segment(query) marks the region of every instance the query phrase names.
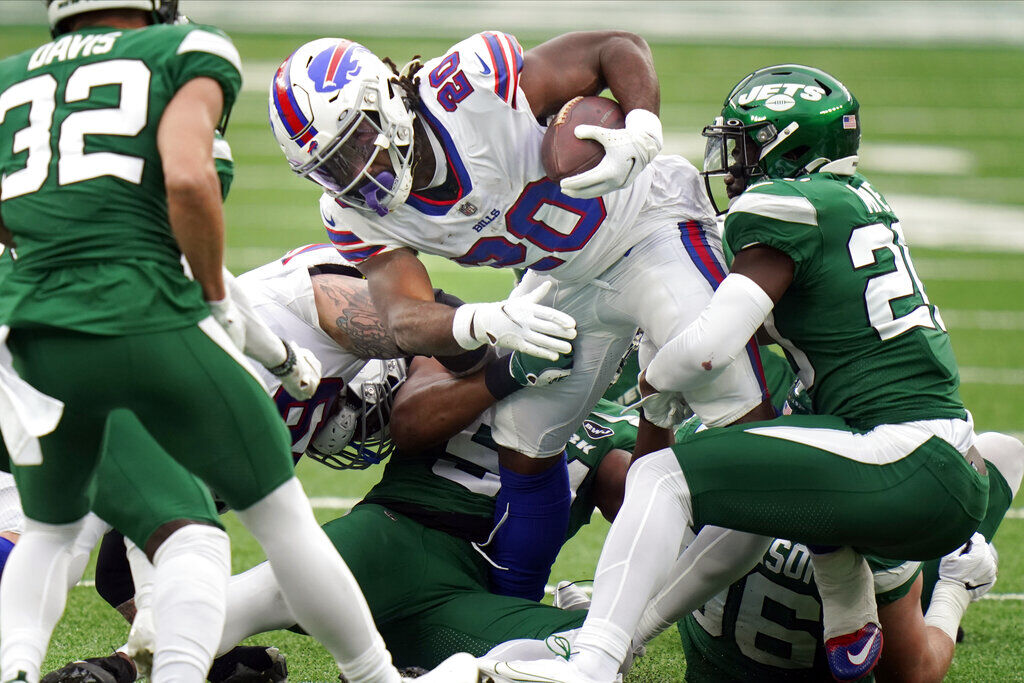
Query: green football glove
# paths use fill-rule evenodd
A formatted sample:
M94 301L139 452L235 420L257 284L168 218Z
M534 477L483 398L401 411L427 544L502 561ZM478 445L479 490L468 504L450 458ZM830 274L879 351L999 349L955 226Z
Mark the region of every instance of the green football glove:
M573 363L573 355L571 350L569 354L561 354L553 361L540 358L518 351L513 351L509 356L509 371L514 380L522 386L544 386L561 380L570 375Z
M568 354L559 354L555 360L542 359L519 351L514 351L509 354L498 358L489 363L485 371L485 383L490 393L499 400L525 387L545 386L563 379L571 374L573 359L572 351Z

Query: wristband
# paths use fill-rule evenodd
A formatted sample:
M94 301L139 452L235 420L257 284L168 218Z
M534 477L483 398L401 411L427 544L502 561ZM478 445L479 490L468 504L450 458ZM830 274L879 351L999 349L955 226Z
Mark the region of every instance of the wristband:
M292 346L282 340L286 350L286 358L281 364L267 369L272 375L279 377L287 376L295 367L297 363L297 356Z
M472 304L465 304L455 309L455 313L452 325L452 333L455 340L461 347L468 350L472 350L484 345L471 334L472 325L475 312L476 306Z
M496 400L501 400L524 387L514 379L510 370L510 365L512 354L508 354L494 360L488 364L484 372L484 379L486 388Z
M940 578L935 585L928 609L924 618L925 624L939 629L944 633L955 643L958 628L961 620L970 602L970 595L962 583L955 581Z
M436 360L449 371L459 377L471 374L483 368L487 362L494 357L490 346L484 345L472 350L468 350L461 354L446 356L435 356Z

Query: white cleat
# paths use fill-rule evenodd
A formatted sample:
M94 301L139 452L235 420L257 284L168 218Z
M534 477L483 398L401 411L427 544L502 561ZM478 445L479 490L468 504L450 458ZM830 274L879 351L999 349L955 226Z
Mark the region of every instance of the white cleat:
M415 679L403 678L403 683L478 683L485 678L481 677L476 657L464 652L450 656L431 671Z
M597 683L582 674L571 661L559 658L527 661L502 661L479 659L481 679L484 683Z
M553 595L553 606L563 610L589 610L591 603L591 598L584 590L573 582L567 581L559 581L555 588Z

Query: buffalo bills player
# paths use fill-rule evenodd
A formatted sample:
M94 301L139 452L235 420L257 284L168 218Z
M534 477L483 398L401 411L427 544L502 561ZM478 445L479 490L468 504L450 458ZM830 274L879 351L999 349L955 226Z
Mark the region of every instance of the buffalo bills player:
M713 208L702 191L698 171L681 157L661 156L660 92L650 50L642 38L624 31L566 33L525 52L513 35L485 31L458 43L439 57L398 68L348 39L324 38L300 46L279 68L270 87L269 114L273 131L294 172L322 186L320 209L327 232L341 254L367 276L372 297L401 349L412 354L451 354L490 343L545 357L574 348L574 371L566 381L502 401L496 408L493 436L500 448L502 487L496 503L492 582L500 593L538 599L567 527L570 500L563 446L605 389L638 326L658 348L693 322L725 274ZM608 88L626 113L624 129L579 126L576 136L596 140L607 152L598 167L557 183L546 178L539 151L547 120L575 96L596 94ZM512 297L501 302L464 305L454 310L434 302L429 276L416 253L441 255L465 266L519 267L528 271ZM755 345L744 362L735 364L714 381L685 395L685 400L711 427L771 415ZM681 413L680 396L668 387L645 407L647 417L667 425ZM752 564L764 549L744 548Z

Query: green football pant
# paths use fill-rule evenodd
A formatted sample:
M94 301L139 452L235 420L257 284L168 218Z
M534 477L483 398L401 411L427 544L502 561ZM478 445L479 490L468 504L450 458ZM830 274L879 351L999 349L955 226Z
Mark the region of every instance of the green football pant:
M106 337L53 329L13 330L8 343L20 375L37 389L66 403L58 429L40 439L44 462L41 466L12 466L27 517L51 524L70 523L88 512L96 491L95 475L106 445L140 449L137 454L117 454L141 460L128 466L121 462L112 475L121 486L132 481L136 499L146 498L150 521L184 513L206 520L209 512L209 495L197 496L195 480L179 471L165 481L158 478L175 469L168 462L158 468L151 464L169 457L200 478L237 510L250 507L294 475L287 431L260 383L237 361L196 325L172 331L113 337ZM148 523L139 523L135 529L121 529L137 544ZM102 503L117 506L116 499Z
M914 426L884 425L864 434L848 427L843 420L830 416L792 415L765 422L705 430L672 447L688 486L695 526L712 525L809 544L852 546L861 552L900 560L927 560L949 553L969 538L986 514L988 480L973 469L954 447L937 436L913 440L904 434Z
M580 627L586 615L585 611L567 611L523 599L492 594L488 589L488 565L469 543L442 532L430 529L402 515L375 504L359 504L347 515L323 526L327 534L355 576L396 665L431 668L460 650L480 657L499 643L515 639L544 639L551 634Z

